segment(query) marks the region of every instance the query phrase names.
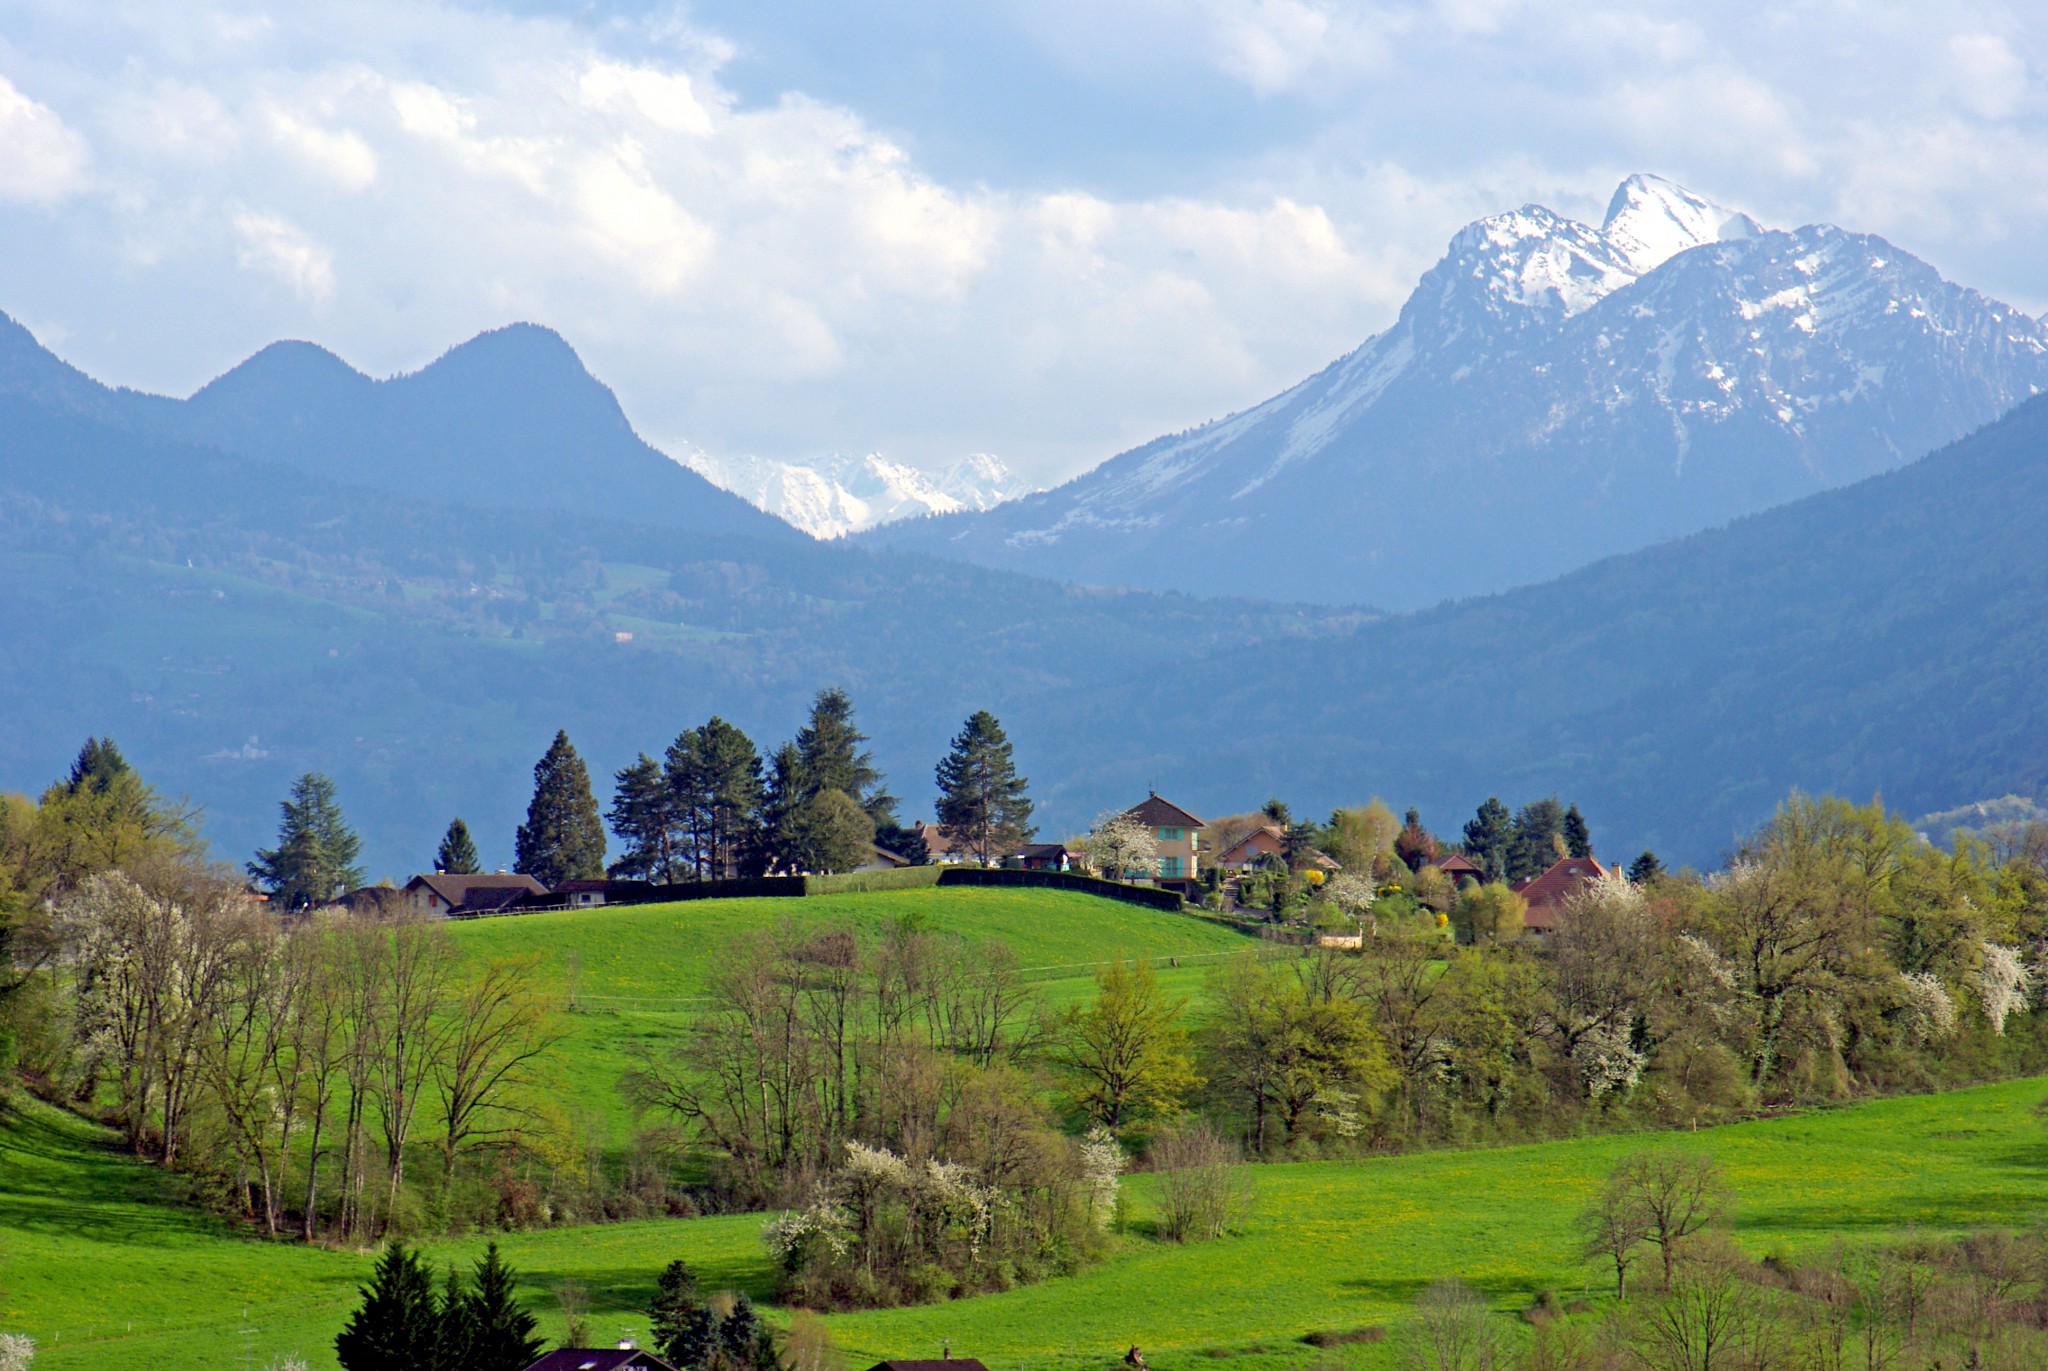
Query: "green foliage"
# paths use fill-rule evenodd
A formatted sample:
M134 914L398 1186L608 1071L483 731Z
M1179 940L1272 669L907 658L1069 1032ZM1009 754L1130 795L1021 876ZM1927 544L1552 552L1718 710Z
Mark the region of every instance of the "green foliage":
M496 1241L491 1241L474 1265L469 1289L452 1305L443 1302L446 1325L460 1330L460 1355L448 1355L456 1349L446 1348L442 1364L445 1371L521 1371L539 1357L545 1345L537 1335L537 1321L514 1296L515 1274L505 1262Z
M1628 865L1626 873L1628 879L1639 886L1651 884L1664 875L1665 868L1654 852L1646 849Z
M1511 845L1514 838L1514 825L1508 810L1497 797L1490 796L1479 807L1474 818L1466 823L1463 832L1463 845L1466 855L1480 867L1489 881L1502 881L1508 879Z
M1523 806L1515 815L1509 845L1506 878L1509 882L1518 882L1540 874L1567 854L1566 809L1556 797L1548 797Z
M1584 858L1592 856L1592 842L1589 826L1576 804L1572 803L1565 816L1562 831L1567 857Z
M290 797L281 803L282 816L277 848L259 851L247 867L249 875L268 891L281 908L300 909L322 903L363 882L363 871L357 863L361 842L346 821L337 802L334 783L322 773L306 773L295 782Z
M613 834L619 838L625 849L606 871L614 879L642 879L662 883L675 881L677 873L676 839L678 826L674 799L661 764L642 751L634 762L615 774L615 797L606 816Z
M684 853L693 872L706 879L727 879L758 874L765 864L762 843L762 761L750 737L717 715L703 725L680 735L666 752L665 775L674 804L674 820L682 829Z
M854 799L876 826L895 823L896 799L888 793L882 775L861 745L869 739L854 726L852 701L844 689L832 686L820 692L814 701L809 719L793 741L802 765L806 799L827 790L836 790Z
M981 865L991 865L1030 840L1036 830L1029 822L1032 809L1025 779L1016 772L1011 745L995 715L982 709L969 717L936 768L939 793L936 810L939 823L947 827Z
M673 1365L686 1371L701 1366L711 1350L712 1343L709 1311L699 1291L696 1276L682 1260L674 1260L663 1268L657 1280L654 1298L647 1310L654 1349Z
M1510 941L1521 933L1527 909L1527 902L1505 884L1497 881L1469 887L1461 892L1450 911L1450 919L1459 941L1466 944L1492 944Z
M1101 1124L1115 1130L1138 1118L1173 1115L1187 1093L1199 1083L1180 1016L1186 1002L1162 996L1150 964L1140 961L1134 967L1119 958L1097 974L1097 996L1092 1004L1069 1009L1052 1048L1054 1060L1071 1076L1076 1105Z
M435 861L435 870L453 874L477 874L481 869L481 860L472 836L464 820L459 816L452 819L437 850Z
M431 1273L419 1253L398 1240L387 1245L361 1292L362 1302L335 1340L336 1357L344 1371L440 1371L442 1346L441 1306L434 1293Z
M47 788L31 812L10 804L5 860L12 869L5 879L17 900L27 905L68 892L94 873L156 860L195 857L205 851L194 808L182 802L166 801L132 769L111 739L88 738L64 779Z
M558 732L547 751L534 768L535 785L526 820L516 834L514 869L552 888L567 880L601 877L606 841L586 766L563 730Z
M867 811L848 793L835 789L825 789L811 796L796 810L783 841L801 869L827 874L850 872L870 859L874 843L874 824Z

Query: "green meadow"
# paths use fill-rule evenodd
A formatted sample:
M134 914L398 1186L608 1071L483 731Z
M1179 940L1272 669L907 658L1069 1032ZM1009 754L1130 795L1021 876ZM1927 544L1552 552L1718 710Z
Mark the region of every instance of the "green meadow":
M800 928L842 923L874 933L901 919L976 943L1000 941L1015 953L1024 976L1054 1009L1090 996L1098 969L1117 958L1148 960L1169 994L1197 997L1212 969L1244 950L1276 950L1219 922L1071 892L1030 889L933 887L917 890L792 898L716 900L512 916L456 924L450 928L464 954L481 957L533 956L540 960L545 984L575 1010L562 1022L566 1038L554 1056L554 1096L570 1121L615 1147L631 1134L631 1118L616 1086L631 1046L672 1040L700 999L717 958L737 938L788 923Z
M1569 1220L1617 1156L1657 1140L1607 1137L1487 1150L1257 1168L1255 1209L1240 1233L1212 1244L1177 1247L1151 1239L1148 1178L1128 1181L1128 1221L1105 1262L1071 1278L947 1305L837 1316L828 1322L854 1370L881 1356L979 1355L998 1371L1107 1365L1133 1342L1163 1371L1195 1367L1226 1353L1277 1366L1309 1359L1301 1334L1391 1323L1430 1279L1457 1275L1486 1292L1507 1320L1542 1289L1600 1298L1604 1275L1574 1259ZM177 1202L171 1179L111 1152L104 1132L41 1104L25 1103L0 1132L0 1325L40 1340L39 1368L235 1368L293 1352L324 1368L369 1255L255 1242ZM1937 1233L2048 1218L2048 1140L2036 1115L2048 1085L2030 1080L1704 1130L1680 1140L1720 1159L1738 1193L1737 1235L1754 1254L1792 1253L1882 1237L1906 1223ZM638 1313L661 1264L680 1256L713 1285L770 1293L758 1214L508 1234L502 1239L550 1333L559 1330L551 1291L566 1280L587 1287L598 1339L646 1331ZM1388 1345L1343 1348L1348 1365L1390 1366ZM482 1240L434 1244L437 1260L468 1258Z

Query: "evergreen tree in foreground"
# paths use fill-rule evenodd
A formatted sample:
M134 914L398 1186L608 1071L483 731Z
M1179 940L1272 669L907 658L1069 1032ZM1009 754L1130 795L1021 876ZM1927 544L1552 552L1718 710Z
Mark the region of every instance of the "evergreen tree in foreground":
M481 871L480 858L469 829L462 818L456 817L451 822L437 850L435 865L436 871L457 875L476 874Z
M448 1317L449 1326L460 1329L462 1355L445 1357L444 1365L468 1371L519 1371L540 1357L545 1343L536 1334L537 1321L513 1296L515 1273L504 1263L494 1240L474 1266L471 1287Z
M984 709L970 716L935 770L939 792L937 817L983 866L1012 853L1036 833L1029 822L1032 809L1025 779L1016 772L1011 747L996 716Z
M586 767L564 731L560 731L535 769L535 789L526 820L516 833L514 869L551 889L569 880L602 877L606 839Z
M393 1240L378 1259L369 1284L362 1288L363 1302L336 1339L336 1355L344 1371L439 1371L442 1333L440 1312L429 1270L418 1254Z
M1514 817L1508 856L1507 880L1517 882L1540 874L1567 854L1564 835L1565 809L1556 797L1548 797L1523 806Z
M1513 823L1508 810L1497 797L1490 796L1479 807L1474 818L1466 823L1463 832L1465 854L1482 869L1486 881L1502 881L1507 877L1510 844L1513 837Z
M1566 848L1566 855L1576 858L1592 857L1592 843L1589 826L1574 802L1565 813L1562 834Z
M893 826L896 821L896 798L888 793L882 775L873 763L872 755L859 748L869 739L854 726L852 701L842 688L832 687L820 692L813 704L810 717L795 739L809 789L805 798L827 790L838 790L855 799L877 826Z
M1652 882L1664 874L1665 868L1654 852L1647 849L1629 865L1626 874L1628 879L1633 883L1640 885Z
M278 847L259 851L247 871L285 909L301 909L330 899L342 891L363 883L363 872L356 864L361 842L348 826L337 803L333 781L321 773L307 773L295 782L289 799L283 801Z
M716 715L699 728L683 732L666 752L664 773L684 839L684 859L705 879L725 879L758 873L762 864L760 828L763 791L760 757L751 739L741 730Z
M680 1368L700 1367L712 1349L714 1330L708 1307L699 1292L695 1276L683 1261L677 1260L668 1264L658 1277L656 1295L649 1309L651 1339L657 1352L672 1364Z

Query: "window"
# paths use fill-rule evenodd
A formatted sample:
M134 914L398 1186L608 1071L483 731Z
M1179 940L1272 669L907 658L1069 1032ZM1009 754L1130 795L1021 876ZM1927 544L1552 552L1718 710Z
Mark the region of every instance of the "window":
M1165 879L1179 879L1184 876L1183 859L1177 856L1160 858L1160 878Z
M1157 836L1160 841L1180 841L1184 839L1186 831L1184 828L1172 827L1162 827L1157 830Z

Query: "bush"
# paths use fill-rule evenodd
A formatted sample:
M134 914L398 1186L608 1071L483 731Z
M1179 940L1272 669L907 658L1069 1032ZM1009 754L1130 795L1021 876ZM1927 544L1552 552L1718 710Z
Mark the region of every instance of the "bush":
M1236 1147L1215 1133L1206 1123L1192 1123L1161 1135L1153 1144L1151 1158L1159 1175L1160 1235L1174 1242L1204 1241L1220 1237L1250 1206L1249 1176L1239 1164Z
M843 873L834 875L804 877L804 894L810 896L895 891L926 888L940 884L945 868L934 866L916 866L884 871Z

